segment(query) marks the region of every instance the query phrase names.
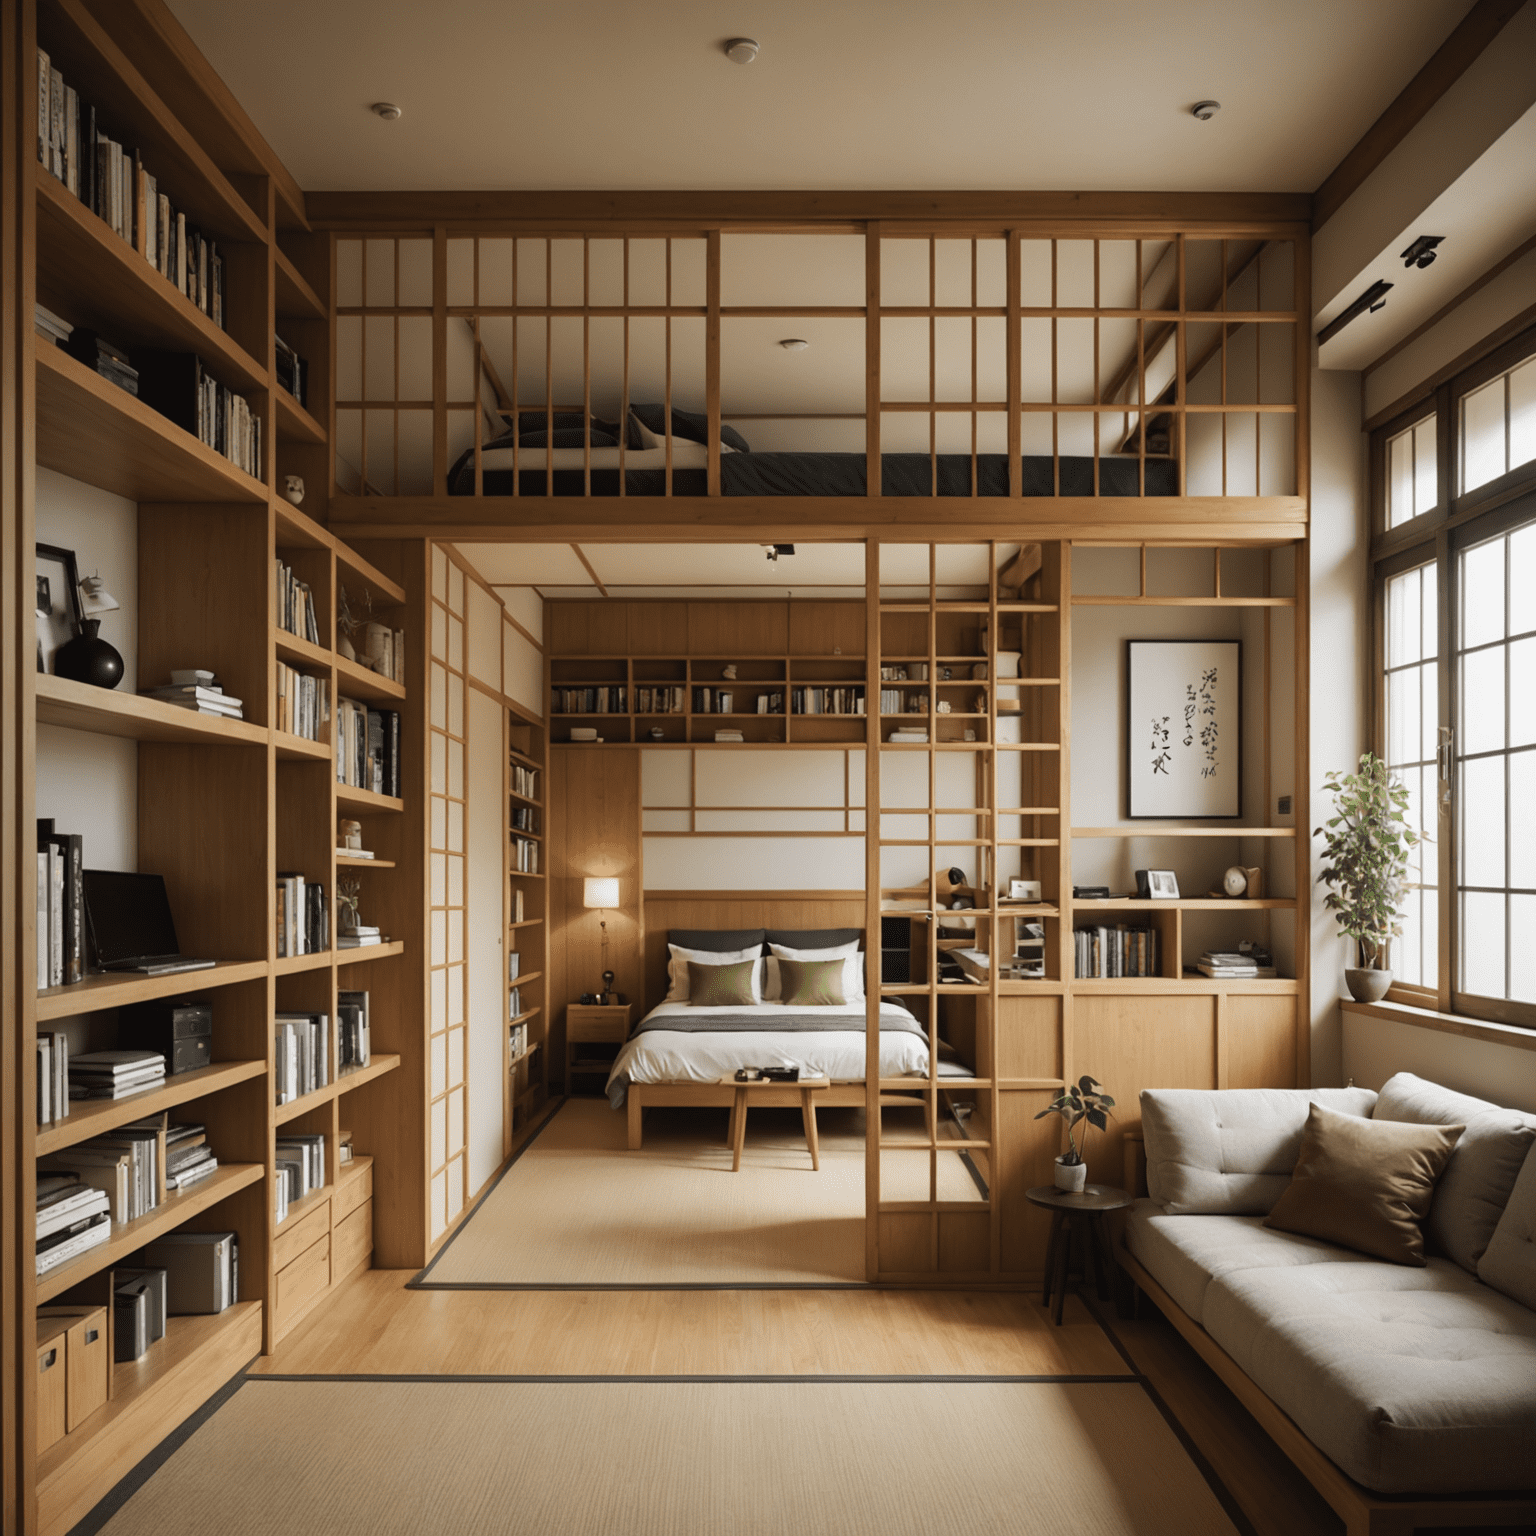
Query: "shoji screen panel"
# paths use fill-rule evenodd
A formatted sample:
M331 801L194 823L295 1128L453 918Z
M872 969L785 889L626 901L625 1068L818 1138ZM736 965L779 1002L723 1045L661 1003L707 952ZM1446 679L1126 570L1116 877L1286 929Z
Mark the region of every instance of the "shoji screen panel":
M429 703L430 1018L429 1045L430 1099L429 1127L430 1235L435 1242L463 1208L467 1190L465 1073L468 984L465 957L467 894L466 850L467 788L466 576L439 547L432 550Z

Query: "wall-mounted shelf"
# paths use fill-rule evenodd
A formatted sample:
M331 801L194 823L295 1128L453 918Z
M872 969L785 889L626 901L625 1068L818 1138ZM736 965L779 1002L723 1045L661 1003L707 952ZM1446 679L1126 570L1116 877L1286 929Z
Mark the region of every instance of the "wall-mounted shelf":
M41 990L37 994L37 1019L41 1022L83 1013L120 1008L135 1003L257 979L267 974L267 964L263 961L220 962L214 968L159 976L129 975L109 973L90 976L78 983Z
M267 729L249 722L193 712L157 699L106 689L49 674L39 674L36 679L36 714L39 723L70 729L139 740L236 747L265 746L268 735Z

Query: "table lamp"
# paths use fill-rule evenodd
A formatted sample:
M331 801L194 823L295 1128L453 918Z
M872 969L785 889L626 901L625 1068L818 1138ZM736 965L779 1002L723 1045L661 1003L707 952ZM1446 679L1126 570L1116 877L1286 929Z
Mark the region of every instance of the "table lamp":
M584 908L603 911L616 909L620 906L619 889L619 880L614 877L586 877L584 881ZM613 988L614 974L608 966L608 939L605 917L600 922L602 933L602 1000L605 1005L609 1002Z

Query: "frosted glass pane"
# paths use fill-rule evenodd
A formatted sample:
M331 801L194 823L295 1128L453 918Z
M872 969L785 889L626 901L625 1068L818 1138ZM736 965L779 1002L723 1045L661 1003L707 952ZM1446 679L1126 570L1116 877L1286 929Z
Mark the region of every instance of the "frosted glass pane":
M463 1158L458 1158L450 1165L446 1173L447 1185L448 1215L450 1220L457 1216L462 1208L464 1195L463 1188Z
M1519 809L1510 826L1510 885L1515 888L1536 889L1536 817L1528 813L1536 799L1536 751L1514 754L1509 760L1510 802ZM1536 933L1536 929L1526 928L1517 931L1528 936ZM1536 952L1536 942L1527 946Z
M436 967L446 962L446 923L445 914L441 911L433 911L430 916L431 945L430 950L430 963Z
M435 731L431 736L431 793L442 795L447 792L447 738Z
M450 802L447 809L448 823L447 847L452 852L461 854L464 850L463 806L458 802Z
M448 1145L450 1152L456 1153L462 1150L464 1143L464 1110L462 1089L457 1089L448 1095ZM452 1032L456 1036L462 1037L463 1030Z
M464 858L457 855L447 857L448 874L446 902L451 906L462 906L464 902Z
M434 545L432 551L432 595L440 601L445 601L447 596L447 572L449 563L442 547Z
M463 967L458 964L448 967L448 1006L450 1027L464 1023L464 976Z
M1502 756L1463 763L1461 802L1463 832L1459 864L1459 883L1464 886L1502 886L1505 882L1505 765Z
M1505 441L1504 379L1502 377L1465 396L1462 405L1462 491L1469 491L1503 474L1506 468Z
M445 730L447 723L447 673L441 663L433 662L431 670L430 724L437 730Z
M447 890L445 860L443 854L433 852L430 857L430 881L431 903L434 907L444 905Z
M1503 998L1505 990L1505 897L1485 893L1465 893L1462 898L1461 958L1462 966L1461 989L1483 996Z
M1461 673L1461 716L1460 749L1465 755L1497 750L1505 745L1504 651L1501 646L1471 653L1463 658Z
M1502 637L1504 633L1504 541L1496 539L1468 550L1462 558L1462 643L1464 647L1476 646Z
M1387 629L1387 665L1393 668L1420 659L1421 625L1419 608L1421 585L1419 571L1412 571L1386 581Z
M446 1176L438 1173L431 1181L431 1234L434 1239L442 1235L446 1229L447 1222L446 1213Z
M1508 540L1508 555L1510 571L1510 602L1509 633L1518 634L1536 631L1536 522L1513 533Z
M1420 716L1421 720L1420 759L1427 761L1435 759L1438 743L1438 681L1437 670L1431 665L1423 665L1418 670L1421 688Z
M433 1169L442 1167L448 1156L447 1137L447 1116L446 1101L439 1099L431 1105L430 1118L430 1151L431 1165Z
M1399 764L1415 760L1417 756L1416 748L1420 735L1419 709L1420 699L1420 682L1417 668L1390 674L1387 683L1387 759L1390 764Z
M446 1071L447 1054L446 1049L447 1036L439 1034L433 1037L431 1041L430 1057L431 1061L430 1092L434 1097L441 1094L447 1086Z
M460 1028L450 1031L446 1038L448 1042L448 1082L456 1087L463 1081L465 1058L465 1030Z
M1435 988L1439 983L1438 960L1439 956L1438 891L1431 886L1421 893L1423 931L1421 965L1421 984Z
M1516 942L1511 957L1509 998L1529 1002L1536 1001L1536 946L1526 942ZM1536 897L1516 895L1510 898L1511 932L1516 935L1529 935L1536 924Z
M1421 653L1426 659L1437 657L1439 650L1438 605L1438 568L1432 564L1421 569L1422 587L1421 612L1423 627Z
M1509 376L1509 467L1513 469L1536 458L1536 358L1514 370Z
M1411 429L1391 439L1387 445L1388 468L1388 526L1394 528L1414 516L1414 470L1413 433Z
M432 847L440 849L446 847L447 827L446 803L442 798L435 796L431 800L431 821L430 838Z
M1509 745L1513 747L1536 742L1536 637L1512 643L1509 649Z
M1438 502L1438 472L1436 423L1433 418L1419 425L1414 432L1415 456L1415 508L1417 514L1432 509Z
M463 911L457 907L448 910L448 960L455 964L463 960ZM452 1015L449 1022L454 1022Z

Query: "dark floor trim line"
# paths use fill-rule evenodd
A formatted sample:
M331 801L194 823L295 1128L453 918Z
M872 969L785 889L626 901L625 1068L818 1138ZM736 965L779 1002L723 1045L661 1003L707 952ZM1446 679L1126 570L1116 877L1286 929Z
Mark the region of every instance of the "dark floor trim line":
M406 1288L451 1288L446 1286L437 1286L427 1281L427 1276L456 1240L484 1202L490 1197L515 1164L543 1133L569 1101L569 1095L563 1095L549 1110L540 1124L507 1161L490 1185L478 1196L448 1239L423 1269L406 1283ZM454 1289L483 1287L454 1287Z
M70 1531L69 1536L96 1536L144 1484L216 1413L252 1378L245 1374L258 1356L251 1361L134 1466Z
M425 1374L329 1374L307 1375L272 1373L247 1376L249 1382L379 1384L383 1383L544 1384L781 1384L804 1385L835 1384L904 1384L1143 1385L1142 1379L1135 1374L1113 1375L968 1375L946 1374L923 1375L797 1374L770 1375L760 1374L726 1375L702 1374L613 1375L592 1374L546 1375L491 1374L477 1375Z

